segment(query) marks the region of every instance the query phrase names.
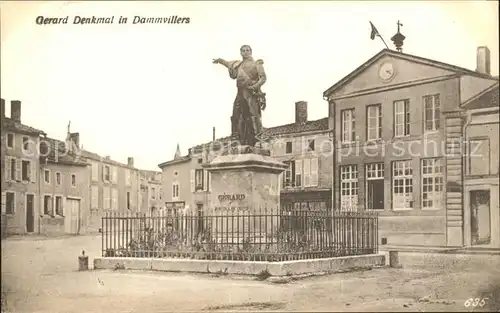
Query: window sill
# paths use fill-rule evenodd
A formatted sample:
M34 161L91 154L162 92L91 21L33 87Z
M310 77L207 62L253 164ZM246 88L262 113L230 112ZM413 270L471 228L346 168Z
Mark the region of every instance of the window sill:
M354 141L352 142L341 142L341 148L348 147L350 147L355 145L359 142Z
M407 211L411 211L415 209L412 208L393 208L392 211L396 212Z
M365 145L369 146L372 145L378 145L383 144L383 142L382 138L379 138L375 139L369 139L365 141Z
M47 214L43 214L42 217L45 218L54 218L59 219L64 218L64 216L55 214L56 215Z
M441 132L438 130L434 130L430 131L424 131L423 134L425 136L433 135L437 135Z
M426 208L422 207L421 210L424 211L438 211L442 209L443 208L433 208L435 207L430 208Z
M405 135L403 136L395 136L391 139L393 139L393 141L406 140L410 140L417 137L409 135Z

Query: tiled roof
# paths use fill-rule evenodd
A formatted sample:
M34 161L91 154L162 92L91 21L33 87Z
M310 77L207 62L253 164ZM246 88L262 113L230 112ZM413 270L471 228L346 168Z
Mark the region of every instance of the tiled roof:
M25 125L10 118L5 117L4 119L4 123L3 125L6 129L23 133L32 134L43 135L47 135L44 131Z
M328 117L320 119L306 122L301 124L295 123L291 123L267 128L263 126L263 134L266 136L272 136L290 134L298 133L315 131L328 130L329 128ZM224 143L230 141L231 137L227 136L216 139L216 142ZM203 147L212 143L211 141L207 143L201 144L194 147L191 149L198 149Z
M215 140L215 142L219 142L221 143L228 142L231 138L231 136L224 136L226 137L222 137ZM192 149L196 150L197 149L203 148L203 147L211 144L213 142L211 141L209 142L204 143L193 147Z
M186 162L190 160L191 160L190 154L185 156L180 157L176 159L175 159L165 162L162 163L157 166L162 169L167 166L170 165L182 163Z
M159 182L156 178L157 175L161 175L162 172L158 171L144 170L139 170L139 172L141 179L144 179L151 182L156 183L154 182Z
M272 127L264 129L264 135L268 136L272 136L288 134L316 131L324 130L328 130L329 128L328 122L328 118L323 118L318 120L308 121L302 124L293 123Z
M48 152L47 161L53 163L72 165L81 166L87 166L88 164L77 154L69 151L69 148L65 142L51 138L47 137L43 140L50 146L46 147L49 149Z
M471 101L462 107L469 110L473 109L477 109L495 107L499 107L499 84L497 83L491 87L486 90L481 94Z
M100 155L96 153L81 149L80 151L80 155L85 158L101 162L112 165L128 168L134 169L134 167L127 164L103 157Z

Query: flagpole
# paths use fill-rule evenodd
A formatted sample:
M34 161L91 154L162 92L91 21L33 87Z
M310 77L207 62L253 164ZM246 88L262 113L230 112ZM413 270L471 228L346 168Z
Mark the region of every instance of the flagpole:
M387 49L389 49L389 48L382 36L379 34L377 35L380 37Z
M371 27L371 37L372 41L377 35L380 38L386 47L388 50L389 48L385 41L377 29L370 20L369 22Z

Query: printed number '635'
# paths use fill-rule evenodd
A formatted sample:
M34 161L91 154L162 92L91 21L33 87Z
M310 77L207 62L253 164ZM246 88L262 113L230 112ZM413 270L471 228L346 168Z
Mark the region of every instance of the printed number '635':
M478 307L483 307L486 303L486 301L490 298L469 298L469 299L465 301L464 306L467 307L471 307L469 306L475 307L480 306Z

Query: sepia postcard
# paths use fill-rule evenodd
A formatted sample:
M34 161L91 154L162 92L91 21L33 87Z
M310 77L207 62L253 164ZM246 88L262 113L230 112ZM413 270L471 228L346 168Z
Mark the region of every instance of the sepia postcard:
M246 312L500 312L499 1L469 1L0 1L1 119L1 313Z

